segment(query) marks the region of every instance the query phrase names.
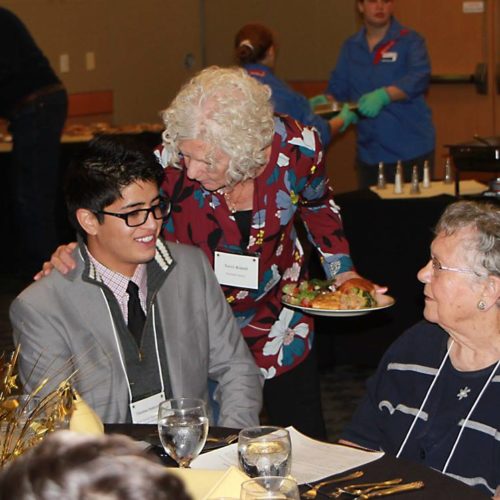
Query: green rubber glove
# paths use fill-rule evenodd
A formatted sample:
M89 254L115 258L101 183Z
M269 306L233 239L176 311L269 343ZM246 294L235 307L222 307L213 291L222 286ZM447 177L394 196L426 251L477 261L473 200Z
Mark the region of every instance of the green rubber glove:
M320 105L329 103L330 102L328 98L323 94L319 94L309 99L309 103L312 110L314 111L315 108Z
M350 109L348 104L346 102L342 108L341 112L339 113L338 117L342 119L344 123L340 129L341 134L352 124L356 124L358 121L358 115Z
M358 108L361 114L367 117L372 118L376 117L380 112L382 108L391 102L390 96L384 88L380 88L365 94L359 99L358 104Z

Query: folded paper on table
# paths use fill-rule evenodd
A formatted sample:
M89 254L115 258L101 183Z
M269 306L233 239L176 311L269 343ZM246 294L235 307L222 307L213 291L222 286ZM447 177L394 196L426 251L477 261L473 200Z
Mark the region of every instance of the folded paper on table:
M386 189L380 190L375 186L371 186L370 190L378 195L381 199L386 199L425 198L446 194L454 196L455 194L455 184L445 184L441 181L433 181L429 188L420 187L420 192L417 194L410 194L411 184L407 183L403 185L403 193L399 194L394 194L394 184L387 183ZM486 190L487 186L475 180L464 180L460 182L460 195L470 195L479 194Z
M75 398L73 402L73 412L70 418L69 425L69 429L72 431L86 434L97 435L104 433L104 427L100 418L88 404L83 400L79 394L75 392Z
M384 452L372 452L335 444L326 443L312 439L302 434L292 427L288 427L292 444L292 466L291 475L301 484L314 481L358 467L376 460L383 456ZM224 470L231 466L238 466L237 449L237 443L201 455L192 462L191 467L195 469Z
M245 474L235 467L231 466L227 471L194 469L182 469L172 468L168 470L176 475L183 481L188 493L192 496L193 500L209 500L224 497L238 499L240 495L241 483L249 479Z

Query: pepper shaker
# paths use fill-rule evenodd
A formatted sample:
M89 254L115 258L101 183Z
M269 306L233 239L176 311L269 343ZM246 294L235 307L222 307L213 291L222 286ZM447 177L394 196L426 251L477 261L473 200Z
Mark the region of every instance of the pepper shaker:
M424 160L423 172L423 176L422 187L425 188L430 188L431 186L430 173L430 168L428 160Z
M381 190L386 189L386 182L384 170L384 166L383 162L379 162L378 167L377 190Z
M452 184L453 182L450 157L449 159L449 157L446 159L445 166L444 178L443 183L446 184Z
M403 170L402 166L401 161L398 161L397 163L395 176L394 183L394 194L402 194L403 192Z
M418 169L417 165L413 165L412 170L411 186L410 191L411 194L420 194L419 179L418 173Z

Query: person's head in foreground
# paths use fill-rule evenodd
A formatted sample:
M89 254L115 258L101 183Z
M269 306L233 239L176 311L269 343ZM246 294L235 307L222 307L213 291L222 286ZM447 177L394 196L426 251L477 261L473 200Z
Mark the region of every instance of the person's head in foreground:
M168 203L160 197L159 186L163 172L151 151L147 151L134 141L116 136L101 136L92 141L79 158L71 164L66 175L65 192L69 217L74 227L84 238L92 255L100 262L110 269L128 276L132 276L137 265L151 260L155 255L157 239L161 229L162 222L168 211Z
M418 278L424 285L425 304L424 315L427 320L438 324L449 333L451 337L465 347L481 353L492 362L500 359L500 213L498 206L473 202L462 201L450 205L441 216L436 228L436 236L431 246L431 258L427 265L418 273Z
M221 68L213 66L202 71L187 83L180 91L170 105L163 113L165 128L163 135L164 153L173 166L180 167L182 157L189 178L198 181L205 189L212 191L231 186L248 179L256 178L268 162L274 130L273 109L270 101L271 91L267 86L262 85L240 68Z
M186 500L190 499L179 479L168 472L168 469L156 462L142 450L141 446L128 437L120 435L89 436L66 431L59 431L49 436L36 446L4 468L0 474L0 499L33 500Z

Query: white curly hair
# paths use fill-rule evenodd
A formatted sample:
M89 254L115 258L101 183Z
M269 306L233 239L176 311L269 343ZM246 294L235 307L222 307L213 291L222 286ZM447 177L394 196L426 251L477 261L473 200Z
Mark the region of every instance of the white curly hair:
M271 145L274 132L273 108L270 100L271 92L269 87L258 82L240 68L224 68L214 66L204 69L183 86L168 108L161 113L166 128L163 133L163 142L166 157L170 159L170 164L180 169L179 142L185 140L200 140L209 145L208 161L213 161L218 150L228 155L230 159L226 177L227 186L232 186L247 179L255 178L260 170L267 162L266 148Z

